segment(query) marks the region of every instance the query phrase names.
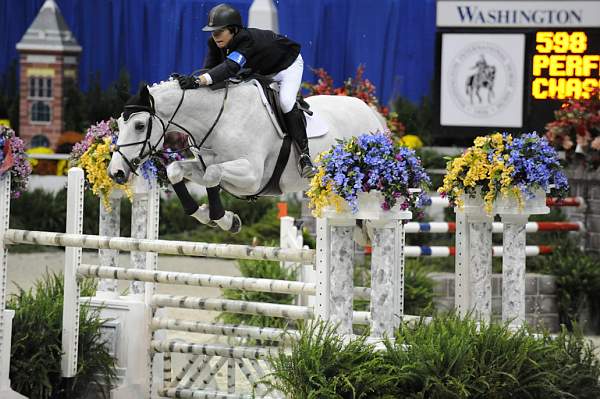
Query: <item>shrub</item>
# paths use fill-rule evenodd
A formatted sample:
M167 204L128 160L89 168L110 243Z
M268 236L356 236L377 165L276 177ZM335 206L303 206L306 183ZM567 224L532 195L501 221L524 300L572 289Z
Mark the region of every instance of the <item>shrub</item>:
M278 356L269 357L273 372L266 381L271 387L280 391L289 399L327 399L350 398L385 398L383 391L391 377L385 369L380 356L371 345L367 344L365 334L354 340L346 341L337 334L335 326L321 322L312 322L300 327L300 340L292 343L290 350L282 350Z
M13 389L29 397L38 399L55 398L65 394L72 395L67 397L83 397L92 390L101 393L102 397L107 398L109 389L116 377L115 368L115 360L110 354L101 334L101 326L103 322L96 311L83 304L80 313L80 329L79 334L77 375L69 392L64 392L64 388L60 387L61 379L61 345L63 300L64 288L62 275L50 274L35 282L34 288L27 291L21 289L8 300L7 308L15 310L12 332L11 361L10 377ZM91 280L84 280L81 289L81 296L92 296L95 292L95 283Z
M596 314L600 307L600 271L597 267L600 263L600 256L585 253L572 241L567 240L550 255L542 259L542 271L556 276L557 292L558 297L560 322L566 325L569 329L573 329L573 320L580 320L585 310L590 310L590 314Z
M493 399L520 398L595 398L600 396L600 362L594 355L594 347L586 341L581 333L571 334L564 330L555 338L545 334L535 335L526 327L512 332L506 325L482 324L453 315L435 318L429 323L403 324L397 331L394 342L385 340L385 349L379 352L362 337L349 342L337 335L332 325L314 324L302 329L300 338L290 349L270 358L273 371L270 384L290 398L393 398L422 399L480 398Z

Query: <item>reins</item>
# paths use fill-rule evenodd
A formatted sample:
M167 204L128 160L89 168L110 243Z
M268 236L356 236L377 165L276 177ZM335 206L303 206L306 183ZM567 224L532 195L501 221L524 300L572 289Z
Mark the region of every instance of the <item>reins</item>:
M201 144L197 144L193 136L189 130L183 126L173 121L183 103L186 91L182 89L182 94L178 104L172 115L166 124L156 113L154 98L150 95L150 106L134 105L126 105L124 108L134 113L141 112L147 112L150 114L145 139L135 142L121 145L117 145L114 151L121 155L133 173L137 175L137 169L143 158L157 154L162 150L157 150L158 146L163 142L168 128L172 125L177 127L185 132L188 136L188 141L192 144L173 152L182 152L191 148L195 148L199 150L213 132L223 113L228 94L229 84L225 83L225 91L221 107L216 118L200 143ZM158 141L153 145L150 141L154 118L158 119L162 126L162 132ZM121 148L128 147L142 144L140 151L136 158L130 160L121 152ZM206 170L206 165L198 151L197 155L203 166ZM148 147L147 153L145 153L146 147Z

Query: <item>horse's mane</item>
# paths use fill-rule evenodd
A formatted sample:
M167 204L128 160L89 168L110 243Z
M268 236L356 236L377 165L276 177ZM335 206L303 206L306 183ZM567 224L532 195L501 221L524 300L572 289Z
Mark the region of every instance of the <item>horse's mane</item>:
M149 88L150 93L154 95L160 95L163 91L175 89L180 89L180 87L178 81L172 78L168 78L170 79L166 81L162 81L158 83L154 83L150 86L148 86Z

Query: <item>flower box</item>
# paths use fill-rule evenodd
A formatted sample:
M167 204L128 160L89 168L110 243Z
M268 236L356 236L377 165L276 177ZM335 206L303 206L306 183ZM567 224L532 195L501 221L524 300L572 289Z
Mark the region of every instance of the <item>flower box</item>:
M519 214L528 215L547 214L551 211L546 205L546 193L543 189L539 188L532 191L533 197L523 199L524 203L520 205L518 199L514 197L499 196L495 201L494 206L494 212L501 215L521 215Z
M412 212L407 210L402 210L400 204L404 202L404 198L399 198L395 206L388 210L381 208L384 201L383 195L380 191L374 190L369 192L362 192L357 194L358 204L357 211L353 213L351 208L346 202L342 202L340 209L333 206L329 206L323 209L322 216L326 218L341 219L350 219L387 220L412 219Z

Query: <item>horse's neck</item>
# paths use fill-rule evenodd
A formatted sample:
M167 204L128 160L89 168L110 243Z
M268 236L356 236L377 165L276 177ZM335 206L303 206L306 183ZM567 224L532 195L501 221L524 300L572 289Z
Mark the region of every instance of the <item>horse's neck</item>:
M253 128L256 123L263 119L268 120L268 116L265 111L259 96L254 87L247 85L234 85L228 89L227 98L225 99L225 90L213 90L206 88L185 91L184 100L173 121L176 125L169 126L167 132L181 132L177 125L182 126L192 134L197 141L201 141L219 117L215 130L217 131L225 129L243 131ZM169 121L176 109L181 99L182 92L178 87L170 90L151 92L155 98L157 114L165 121ZM219 116L222 107L223 113Z

